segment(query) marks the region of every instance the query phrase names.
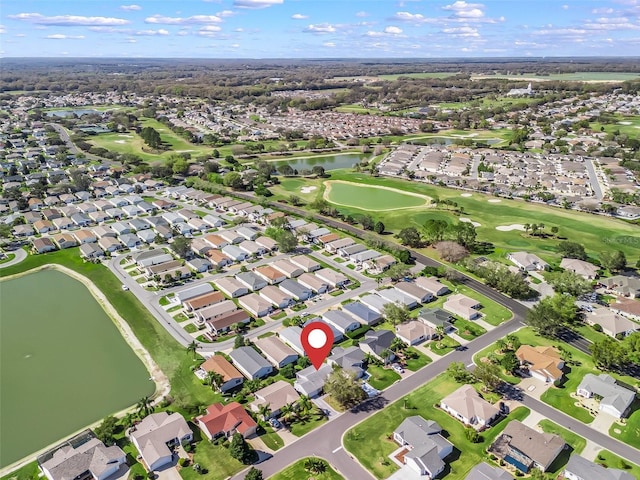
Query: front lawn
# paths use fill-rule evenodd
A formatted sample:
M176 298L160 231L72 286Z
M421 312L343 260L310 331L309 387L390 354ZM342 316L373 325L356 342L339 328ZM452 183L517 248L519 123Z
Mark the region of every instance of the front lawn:
M458 335L466 340L470 341L486 333L486 329L479 325L473 322L462 319L456 318L454 325L457 330Z
M284 442L278 434L274 432L273 428L269 426L262 428L261 426L258 431L260 436L259 437L264 443L267 447L274 451L278 450L284 446Z
M401 378L399 374L389 368L386 369L380 366L376 365L371 365L367 368L367 372L371 375L367 382L374 388L378 390L383 390L391 385Z
M434 340L429 344L429 348L435 353L439 355L444 355L448 353L461 345L461 344L452 338L445 335L442 340Z
M562 427L547 419L539 421L539 425L543 430L544 432L559 435L566 443L572 447L575 454L580 454L586 446L586 440L580 436Z
M327 418L320 412L313 411L306 420L300 420L293 422L290 426L290 430L295 436L300 437L311 431L327 421Z
M614 422L609 431L609 435L640 450L640 400L636 399L632 405L631 409L632 413L626 420L626 425L623 426Z
M336 472L328 465L323 473L317 474L311 474L304 469L305 461L309 458L307 457L299 460L271 477L270 480L299 480L310 479L312 478L316 480L346 480Z
M406 369L414 372L422 368L432 362L432 359L426 355L420 352L414 347L410 347L405 350L405 360L404 360Z
M437 421L446 433L448 440L453 443L458 454L451 457L447 469L451 471L446 476L447 480L462 480L474 466L483 461L487 461L489 457L484 452L511 419L523 420L530 412L525 408L518 408L500 422L481 434L483 441L472 445L465 437L465 426L435 406L440 400L461 386L450 379L449 375L443 374L375 414L346 433L344 439L345 448L359 460L376 478L383 479L399 469L388 457L389 454L398 448L397 444L391 440L392 431L407 417L417 415Z
M608 468L620 469L625 471L636 478L640 480L640 467L638 464L632 463L606 450L601 450L594 461Z
M224 480L246 467L229 455L229 449L221 445L215 445L204 438L201 441L195 444L195 451L192 462L187 467L180 469L180 476L185 480L198 480L202 478L209 480ZM192 465L197 463L209 472L204 477L193 469Z
M10 473L5 476L1 477L0 480L32 480L38 477L40 471L38 467L37 461L33 461Z

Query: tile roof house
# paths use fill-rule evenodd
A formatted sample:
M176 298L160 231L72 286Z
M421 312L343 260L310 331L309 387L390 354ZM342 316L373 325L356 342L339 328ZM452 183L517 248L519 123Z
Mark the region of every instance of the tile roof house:
M636 331L640 331L640 324L630 320L624 316L620 315L609 309L604 307L601 307L594 310L593 312L585 314L584 318L585 322L591 325L597 324L601 326L602 332L614 338L618 336L626 336Z
M445 334L453 329L451 314L439 308L423 308L419 313L418 320L435 329L439 327L443 327Z
M255 421L238 402L231 402L225 405L218 403L210 405L206 410L207 414L196 417L195 421L200 429L209 440L222 436L229 438L236 433L240 433L244 438L248 438L252 436L256 433L257 425Z
M347 348L336 346L333 350L331 355L327 359L329 364L339 366L344 370L354 373L355 378L360 378L364 373L365 354L361 349L356 346L351 346Z
M618 298L615 302L610 304L609 307L611 310L618 314L634 320L640 321L640 301L633 299L628 299Z
M317 396L322 392L327 376L333 371L333 367L329 364L325 364L317 371L313 365L297 372L296 375L296 380L294 383L295 390L302 394L312 398Z
M216 304L225 300L224 295L220 292L214 291L188 299L182 302L182 305L186 312L192 312L197 310L203 308Z
M289 405L295 402L300 398L299 394L290 383L280 380L268 386L255 392L254 395L256 398L250 405L251 410L257 413L262 405L269 405L271 412L270 417L279 417L280 411L285 405Z
M240 372L222 355L213 355L202 363L200 367L204 372L214 372L222 376L224 382L218 386L218 390L223 393L240 385L244 382L244 378Z
M572 454L563 473L564 479L571 480L634 480L633 475L622 470L612 468L608 468L590 461L576 454Z
M251 347L240 347L229 352L229 357L232 359L233 363L247 378L252 380L265 377L273 372L273 368L271 364L255 350Z
M595 396L600 397L599 410L618 418L624 417L629 411L631 405L636 397L636 393L618 384L614 378L607 374L601 374L597 376L593 374L586 374L576 390L577 395L587 398Z
M362 325L357 321L350 315L340 310L329 310L322 314L322 318L325 322L334 327L343 334L357 329Z
M465 478L465 480L513 480L513 476L506 471L498 467L494 467L484 462L477 465L471 469Z
M67 443L56 450L50 458L38 464L48 480L67 480L79 478L92 478L96 480L104 480L119 470L121 465L126 464L126 454L116 445L107 447L97 438L92 438L84 443L74 446L70 443Z
M415 320L406 322L396 326L396 335L405 343L411 346L421 343L434 337L436 334L435 329L423 323Z
M371 326L382 321L382 315L379 313L369 308L362 303L358 301L348 303L342 306L343 311L345 311L357 320L362 324Z
M565 442L560 436L548 433L541 433L527 426L516 420L512 420L490 447L489 451L524 473L528 473L531 468L537 468L545 472L565 447Z
M507 258L519 268L526 271L542 270L546 270L550 267L544 260L540 259L537 255L526 252L512 252L507 255Z
M559 351L555 347L541 346L535 346L523 345L516 351L516 355L521 365L527 365L531 376L545 382L553 382L562 378L564 365L564 361L561 358Z
M287 278L285 274L278 270L268 265L264 265L254 269L254 272L261 277L271 285L273 285L281 282Z
M609 278L601 279L600 282L602 284L608 289L621 296L636 298L640 297L640 277L635 277L618 275Z
M481 430L490 426L491 422L500 414L499 409L494 406L482 398L472 385L464 385L441 400L440 407L451 415L459 420L466 425L473 427L477 430Z
M239 305L243 308L247 310L252 316L256 317L260 317L268 315L272 310L272 306L270 302L263 298L259 295L255 293L250 293L250 294L243 296L239 298Z
M393 432L394 441L401 446L406 446L408 450L403 458L406 465L420 475L426 475L430 478L436 478L445 468L444 460L453 450L453 445L439 433L443 430L435 421L427 420L420 416L409 416Z
M304 273L296 280L302 285L310 289L314 292L320 294L324 293L328 290L329 286L328 284L311 273Z
M405 295L406 295L413 299L419 303L425 303L430 301L434 298L432 293L422 288L415 283L402 281L395 284L394 288Z
M227 295L233 298L239 297L248 293L248 288L244 285L234 278L230 277L223 277L217 279L213 282L218 289Z
M359 342L358 346L365 354L369 354L380 360L386 362L393 361L395 354L389 350L396 336L391 330L384 330L370 331L365 334L364 338ZM388 353L384 359L383 354L386 350Z
M579 275L585 279L589 280L597 278L599 269L596 265L582 260L569 258L562 258L560 265L560 268L571 271Z
M471 320L480 317L481 313L476 309L480 308L480 303L476 300L461 294L456 294L447 298L443 306L444 309L467 320Z
M254 340L254 344L258 347L266 358L277 368L281 368L290 363L296 362L299 357L298 353L285 343L276 336L269 336Z
M249 289L254 292L259 290L267 286L268 282L254 272L249 271L245 272L242 272L235 275L235 278Z
M178 413L158 412L149 415L136 425L134 430L130 432L130 438L140 453L149 471L156 470L172 461L173 455L170 447L193 441L193 433L184 418Z
M435 296L442 296L446 294L450 291L448 287L437 280L437 277L418 277L415 281L416 285L424 289L430 293Z

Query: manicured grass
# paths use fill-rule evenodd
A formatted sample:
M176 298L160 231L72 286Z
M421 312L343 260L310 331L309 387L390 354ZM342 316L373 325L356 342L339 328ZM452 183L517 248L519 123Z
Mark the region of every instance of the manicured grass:
M380 211L418 207L426 207L430 201L429 198L418 196L405 194L400 190L391 190L374 186L367 186L356 183L347 183L331 181L325 181L325 186L329 187L326 196L328 201L337 205L365 209L369 211Z
M545 419L539 422L539 426L543 429L544 432L558 435L562 437L566 443L572 447L575 454L580 454L584 449L586 445L586 440L578 435L560 426L549 420Z
M198 329L194 324L190 323L183 327L186 332L189 333L194 333L199 330Z
M454 349L460 346L460 343L450 337L445 335L442 340L434 340L429 344L429 348L435 353L439 355L444 355L448 353Z
M328 465L326 471L320 474L311 474L304 469L304 464L307 458L303 458L271 477L270 480L304 480L313 478L315 480L346 480Z
M278 450L284 446L284 442L280 436L276 433L275 433L271 427L265 427L265 432L261 434L259 438L264 442L267 447L274 451Z
M14 259L16 254L10 253L6 255L6 258L0 259L0 264L7 263Z
M201 441L196 444L195 453L191 465L180 470L180 476L185 480L195 480L203 478L214 480L223 480L246 467L232 457L231 457L227 448L221 445L215 445L211 443L204 437ZM204 477L191 468L194 463L198 463L202 467L207 469L208 473Z
M636 399L632 405L632 413L626 421L626 425L624 426L614 423L609 431L610 436L618 439L640 450L640 400ZM620 430L621 433L616 433L616 430Z
M498 359L502 358L503 354L498 354L496 345L495 343L475 354L473 358L475 364L479 364L482 358L486 358L491 352L497 355ZM500 376L504 381L509 383L513 385L520 383L521 379L522 378L511 375L507 373L501 367L500 372Z
M606 450L601 450L594 461L597 463L609 468L622 469L636 478L640 480L640 467L638 464L632 463Z
M182 307L182 305L176 305L172 307L171 307L165 311L169 312L167 313L175 312L181 309Z
M457 334L466 340L472 340L487 332L482 326L476 324L472 321L468 321L463 319L456 319L454 326L458 329Z
M312 413L307 420L303 421L296 421L290 426L290 430L295 436L300 437L311 431L327 421L327 418L323 414L319 413Z
M464 479L471 468L483 461L488 460L488 455L483 451L489 446L510 420L515 419L523 420L529 413L529 409L519 408L511 412L508 417L481 434L484 440L476 444L471 443L465 438L465 426L435 406L444 397L460 387L445 374L439 376L406 396L406 410L404 399L393 403L347 432L344 438L345 448L352 454L378 479L386 478L399 468L387 456L399 446L389 438L394 430L408 416L419 415L426 419L436 420L446 433L459 455L453 455L446 472L446 478L450 480ZM381 459L385 460L382 464Z
M414 347L408 347L406 352L417 356L414 358L407 358L405 361L406 369L414 372L418 370L432 362L432 359L419 351Z
M32 480L38 477L39 470L38 465L36 461L29 463L7 475L0 478L0 480Z
M367 369L367 371L371 376L367 381L372 387L378 390L383 390L385 389L401 378L399 374L389 368L387 369L377 365L370 365Z

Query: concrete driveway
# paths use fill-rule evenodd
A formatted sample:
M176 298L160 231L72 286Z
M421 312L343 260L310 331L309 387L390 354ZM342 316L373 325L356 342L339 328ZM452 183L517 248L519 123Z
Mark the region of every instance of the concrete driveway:
M172 465L168 465L170 466L164 467L160 470L156 470L157 480L182 480L177 468ZM186 467L189 468L191 467Z

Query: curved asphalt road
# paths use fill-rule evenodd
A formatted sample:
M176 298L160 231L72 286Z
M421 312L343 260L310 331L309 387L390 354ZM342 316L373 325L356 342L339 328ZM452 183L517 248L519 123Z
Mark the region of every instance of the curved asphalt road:
M17 249L6 253L10 254L14 254L16 256L12 259L4 263L0 264L0 269L9 267L21 262L27 257L27 253L22 247Z

